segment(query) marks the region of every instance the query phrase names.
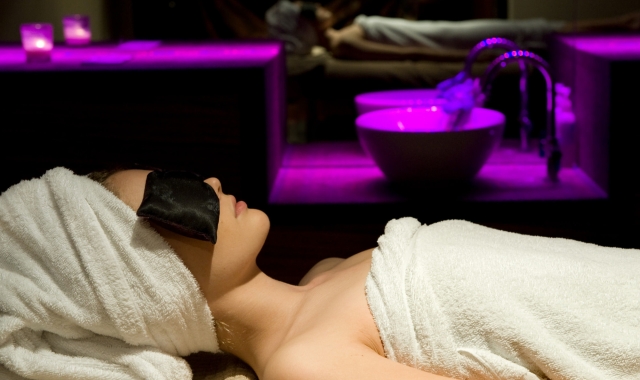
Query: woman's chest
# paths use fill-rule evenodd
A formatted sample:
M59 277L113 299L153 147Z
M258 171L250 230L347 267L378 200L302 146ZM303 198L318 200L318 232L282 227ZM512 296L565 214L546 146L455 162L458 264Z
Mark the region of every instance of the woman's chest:
M377 328L367 302L365 291L365 284L370 268L370 256L352 265L332 271L327 276L321 283L311 290L301 314L305 322L299 334L316 343L323 342L328 348L334 345L355 344L353 345L363 344L384 357L384 352Z

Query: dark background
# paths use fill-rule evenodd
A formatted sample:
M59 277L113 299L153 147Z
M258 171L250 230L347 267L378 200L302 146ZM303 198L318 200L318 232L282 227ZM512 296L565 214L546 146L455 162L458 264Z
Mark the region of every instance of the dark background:
M302 207L265 207L272 220L272 228L258 262L266 273L281 280L295 284L313 264L326 257L345 257L376 246L387 219L413 215L428 224L445 219L458 218L505 230L543 236L570 238L603 245L640 248L640 194L636 193L621 201L563 204L563 216L557 218L555 210L559 206L552 202L525 204L488 204L470 207L463 204L442 204L435 208L392 206L374 209L365 205ZM239 36L237 27L224 15L224 9L232 4L224 1L182 0L165 1L149 0L107 0L112 40L130 39L199 40L256 37L251 35ZM412 19L456 20L490 17L506 18L508 12L506 0L425 0L419 1L338 0L321 2L341 16L335 27L346 25L358 14L375 14ZM130 102L138 107L147 107L149 119L139 114L131 120L148 124L150 135L163 129L163 112L168 104L140 104L135 91L124 94L112 91L104 93L102 116L109 118L109 104ZM52 147L28 146L29 129L10 130L13 121L4 119L2 136L4 155L16 153L18 160L28 160L28 149L53 149ZM212 117L190 101L189 94L195 96L197 91L184 84L184 103L171 106L197 123L197 119ZM124 161L143 161L145 139L138 139L138 145L118 146ZM275 1L242 0L241 4L255 17L260 18ZM242 179L237 172L218 173L231 191ZM52 103L50 112L65 113L65 108L79 106L64 104L63 96ZM321 139L342 139L356 136L345 132L324 134ZM208 136L212 139L234 139L233 124L239 120L229 119L228 136ZM104 118L75 121L94 125L97 131ZM201 143L192 136L183 141L182 150L189 150L188 144ZM629 220L618 220L619 209L635 216ZM3 173L20 173L20 166L5 167ZM200 92L198 97L210 96L212 102L229 100ZM171 151L171 138L158 142ZM86 171L98 168L99 164L86 162ZM25 142L22 151L11 142L19 140ZM7 97L21 94L5 94L2 100L4 107L8 105ZM51 141L65 138L64 134L52 134ZM260 160L265 158L248 156L247 160ZM80 147L90 152L91 146ZM110 86L107 78L102 86ZM252 115L236 115L238 119ZM106 138L97 133L95 139ZM105 150L104 156L114 153ZM12 80L20 80L12 73ZM25 110L29 117L37 117ZM187 83L197 83L197 78ZM505 109L515 109L510 104ZM102 152L91 152L96 156Z

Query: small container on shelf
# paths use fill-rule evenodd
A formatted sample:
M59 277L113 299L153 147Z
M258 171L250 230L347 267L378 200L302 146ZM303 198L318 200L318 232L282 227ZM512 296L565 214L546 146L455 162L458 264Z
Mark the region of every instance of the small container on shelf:
M63 30L66 44L74 46L87 45L91 42L91 31L90 27L89 16L85 15L76 14L72 15L63 16Z
M20 25L21 38L23 47L26 53L27 62L49 62L51 59L51 52L53 48L53 28L51 24L43 23L30 23Z

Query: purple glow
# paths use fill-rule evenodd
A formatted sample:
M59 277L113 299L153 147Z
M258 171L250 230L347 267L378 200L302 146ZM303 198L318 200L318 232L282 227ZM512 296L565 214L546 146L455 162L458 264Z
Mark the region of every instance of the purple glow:
M275 47L257 45L251 46L223 45L221 46L197 47L190 48L186 47L175 48L171 47L162 47L146 52L141 52L134 58L142 62L173 61L199 61L208 60L223 61L246 60L267 60L275 57L278 53L279 49Z
M51 52L53 48L53 28L51 24L22 24L20 28L22 44L24 50L26 54L26 58L28 62L48 62L51 58Z
M77 15L70 15L63 17L63 29L65 41L68 45L86 45L90 43L91 39L91 33L89 16L76 14Z
M360 94L355 97L356 107L359 115L369 112L386 108L409 107L416 107L432 105L442 105L446 100L437 98L439 94L439 90L435 89L408 89L406 90L396 90L375 92Z
M134 51L139 50L150 50L158 48L162 43L161 41L157 40L133 40L121 43L116 47L120 50L130 50Z
M471 114L469 121L460 129L452 131L449 126L449 115L444 112L440 107L434 105L430 107L415 107L386 109L370 112L359 116L356 120L356 126L359 128L393 132L416 133L448 133L469 130L494 127L495 125L504 124L505 120L504 115L499 112L482 108L475 108Z
M623 57L636 58L640 57L640 35L600 35L598 36L568 36L560 38L564 43L577 49L588 53L610 57Z
M388 182L378 167L372 166L364 168L314 168L310 169L304 168L281 168L270 195L269 200L270 204L321 204L344 203L367 203L394 202L401 201L402 197L387 190Z
M269 202L273 204L328 204L361 203L393 203L411 200L390 189L388 180L372 160L362 150L357 142L343 142L336 144L332 142L290 146L271 192ZM474 201L528 201L553 200L607 199L606 193L578 168L566 168L560 174L562 180L558 183L549 182L546 177L546 161L534 152L523 152L518 149L518 140L505 140L489 159L472 182L471 189L466 195L461 195L461 200Z
M79 69L88 64L92 66L99 64L107 65L124 64L139 68L174 67L193 67L201 65L207 67L243 67L262 66L270 62L279 55L281 47L279 42L234 43L230 42L216 43L175 43L158 45L158 41L152 41L155 45L144 43L150 41L136 41L135 44L125 43L124 49L117 45L92 45L81 48L57 47L50 50L51 58L51 65L40 65L35 69L40 70L53 69L57 67ZM34 68L21 65L25 60L25 51L16 46L0 47L0 65L1 69L30 70Z

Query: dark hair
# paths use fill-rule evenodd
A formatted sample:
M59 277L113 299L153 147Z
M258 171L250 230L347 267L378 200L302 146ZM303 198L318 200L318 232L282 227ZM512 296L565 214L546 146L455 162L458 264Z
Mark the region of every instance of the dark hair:
M111 169L101 170L90 172L86 176L90 179L95 181L112 193L117 196L119 196L117 192L114 187L110 184L109 179L112 175L126 169L116 168Z
M103 185L106 183L110 176L114 174L123 170L125 169L118 168L114 168L112 169L102 170L90 172L87 176L88 178L93 180Z
M90 172L86 176L91 179L107 187L108 187L108 181L109 177L121 171L138 169L143 170L148 170L152 171L156 170L160 170L160 168L154 166L139 164L135 163L130 165L115 165L109 168Z

